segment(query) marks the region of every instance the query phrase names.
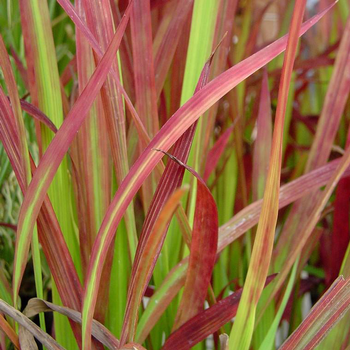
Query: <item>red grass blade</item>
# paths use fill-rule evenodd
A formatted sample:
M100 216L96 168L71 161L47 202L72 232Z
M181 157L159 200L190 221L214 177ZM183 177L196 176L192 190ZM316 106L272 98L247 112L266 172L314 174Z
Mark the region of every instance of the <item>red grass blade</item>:
M350 280L349 278L345 280L341 275L332 285L312 309L308 316L306 318L296 330L283 344L280 348L280 350L309 350L314 349L330 330L346 313L350 308Z
M143 266L140 262L140 256L145 248L145 246L150 240L150 235L154 229L156 220L158 220L160 210L165 204L169 197L176 188L180 186L183 176L184 168L175 162L169 162L167 165L154 195L148 212L142 230L137 253L135 257L135 266ZM194 123L181 137L174 145L174 156L182 162L186 162L187 160L194 134L196 123ZM215 52L214 50L203 69L195 91L199 91L207 82L210 69L210 65ZM158 257L166 235L168 224L164 231L162 239L159 242L159 247L154 257L154 261L156 261ZM129 314L130 314L129 307L133 307L133 303L129 302L126 312L127 317L126 317L124 322L129 323ZM130 287L132 289L137 290L141 287L135 288L134 285L135 281L134 276L135 272L134 271ZM134 292L132 290L129 297L131 298ZM133 318L135 321L136 317L135 312ZM142 288L142 290L146 287L146 283ZM129 339L133 341L133 336ZM150 270L149 276L151 276L151 272ZM134 323L132 319L130 323ZM188 242L189 244L190 239L189 237ZM152 272L154 267L152 266Z
M169 162L166 167L162 175L153 198L143 226L138 247L138 253L135 257L135 262L138 262L140 252L148 240L150 232L152 231L160 211L160 210L165 204L169 197L181 184L182 178L183 180L184 167L180 166L175 162ZM196 124L195 122L180 138L175 144L173 151L176 158L182 162L186 162L187 160L194 135ZM211 58L213 57L214 52L205 64L195 91L199 91L207 82L210 69ZM190 242L190 236L187 241ZM163 244L164 238L161 244Z
M197 179L197 192L196 205L189 261L189 266L185 283L184 293L181 300L173 329L179 328L185 322L200 311L203 307L215 262L218 236L218 216L216 204L209 190L200 176L191 168L175 158L167 154L172 159L192 173Z
M173 193L162 208L146 241L141 249L139 244L137 253L138 259L134 263L132 271L132 278L129 286L127 307L125 314L121 339L121 344L123 344L127 341L134 341L138 316L139 306L145 291L150 280L165 237L167 227L183 195L187 192L184 188L180 188Z
M233 130L234 126L235 125L231 125L220 137L213 146L208 153L207 158L206 165L203 177L204 181L207 181L211 173L213 172L217 165L226 147Z
M133 8L130 21L131 23L131 33L133 57L133 66L136 102L136 108L142 122L151 138L158 132L159 128L157 101L155 82L154 67L152 47L152 30L150 2L142 0L135 0L135 5ZM156 181L152 173L150 178L145 180L142 187L143 206L146 211L149 208L156 185ZM144 145L139 142L139 148L140 152L144 149Z
M170 22L167 26L165 33L162 24L160 24L159 28L154 40L153 50L154 58L155 79L156 95L158 99L162 89L175 52L187 18L193 5L193 0L181 0L176 3L176 10L167 12L166 15L171 17ZM170 20L167 18L163 18L163 23Z
M130 21L131 23L131 32L133 53L134 69L134 74L136 101L136 105L141 119L148 133L152 138L159 130L158 119L157 98L155 88L155 82L153 58L152 47L152 35L151 18L150 5L149 1L135 0L135 4L133 8Z
M346 177L340 180L336 192L336 197L334 203L334 212L333 227L331 249L331 262L327 277L328 284L332 283L338 275L349 243L349 223L350 201L350 177Z
M262 198L265 186L268 167L268 162L271 150L272 132L272 126L271 105L269 91L267 71L264 69L262 84L257 121L257 135L254 146L252 184L252 191L253 201Z
M235 317L243 289L242 288L218 302L206 310L202 311L182 325L179 329L172 333L165 343L161 350L189 349L198 343L217 331L223 326ZM271 282L275 276L268 276L265 286Z
M32 104L22 99L21 98L20 103L22 110L26 112L37 120L45 125L51 130L55 133L57 132L57 128L47 115L45 114L38 108Z
M217 21L215 27L215 31L213 43L213 46L222 41L220 45L220 49L213 59L210 80L223 72L226 68L230 50L231 42L233 35L233 28L235 24L235 16L237 8L238 0L221 0L218 6L218 14L223 14L217 17ZM219 104L215 104L208 112L208 115L203 120L202 124L203 130L206 130L203 145L203 154L201 167L201 171L204 171L203 167L209 163L207 156L210 145L210 140L213 132Z
M340 180L335 193L334 209L333 230L331 240L331 263L326 272L326 281L329 286L335 279L338 275L343 262L344 257L346 253L346 248L349 244L349 223L350 201L350 177L345 177ZM346 148L350 147L350 128L348 132L346 144Z

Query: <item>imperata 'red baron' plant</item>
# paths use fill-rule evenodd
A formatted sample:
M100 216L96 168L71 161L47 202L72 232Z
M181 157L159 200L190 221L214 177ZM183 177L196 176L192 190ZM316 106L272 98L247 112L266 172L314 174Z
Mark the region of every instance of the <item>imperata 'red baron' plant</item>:
M294 0L4 0L0 2L0 140L0 349L155 349L228 349L232 350L313 349L350 349L350 250L349 246L350 168L350 2L346 0Z

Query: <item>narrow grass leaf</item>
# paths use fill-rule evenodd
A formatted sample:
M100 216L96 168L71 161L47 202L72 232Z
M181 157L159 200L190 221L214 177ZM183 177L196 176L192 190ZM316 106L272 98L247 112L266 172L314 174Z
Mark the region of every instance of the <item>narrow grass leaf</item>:
M44 0L20 0L19 5L21 21L21 27L24 41L30 97L33 104L39 107L54 123L58 128L63 124L64 114L68 108L68 102L61 88L54 39L50 21L49 4ZM71 192L72 188L70 178L66 175L69 171L67 157L62 159L48 190L48 194L52 203L77 271L81 276L81 264L78 241L74 229L75 224L71 210L72 198ZM16 241L13 283L14 299L17 295L20 285L22 272L26 262L28 249L23 243L33 237L34 247L36 240L36 233L22 236L20 225ZM72 350L77 349L76 343L67 321L60 316L55 315L55 333L57 341ZM36 129L40 156L45 151L55 135L47 128L41 124ZM53 282L52 292L54 301L58 303L60 299L55 285ZM35 270L37 271L36 265L40 263L38 248L33 250L34 254ZM25 259L17 262L23 257Z
M350 177L345 177L340 180L335 193L334 210L334 217L331 247L331 251L332 261L327 272L326 277L329 286L334 281L339 274L343 263L347 260L346 254L347 248L349 245L349 235L345 234L349 231L349 226L350 196ZM350 128L349 128L345 147L350 148ZM349 277L345 274L345 278Z
M326 187L321 193L317 201L313 205L313 209L309 216L308 220L301 229L302 229L303 234L297 242L293 242L292 246L290 247L290 251L287 257L287 259L280 273L275 281L274 288L274 293L280 288L284 281L292 265L299 255L304 247L306 243L313 231L317 223L326 204L334 190L337 184L340 179L344 174L345 170L349 167L350 163L350 148L348 148L331 177L327 183ZM272 297L270 294L270 300Z
M144 223L140 237L138 253L135 258L135 263L139 264L139 260L140 252L142 252L146 243L149 239L149 235L153 230L159 214L169 197L175 189L179 187L183 178L184 168L175 162L168 162L168 163L162 175L151 203ZM175 144L173 151L174 157L182 162L186 162L187 160L193 138L196 125L196 121L180 138ZM209 74L211 61L215 52L215 50L204 66L195 91L199 91L207 83ZM160 246L154 259L157 260L167 232L168 224L164 231L163 237L160 242ZM178 217L182 215L183 220L183 224L189 228L186 217L183 210L178 210ZM189 232L188 236L184 236L187 244L190 244L191 237L191 233Z
M140 256L134 263L132 271L132 277L129 286L127 307L125 314L123 328L121 338L121 344L123 344L127 341L134 341L138 316L138 312L141 301L148 284L151 278L154 267L160 252L166 231L166 229L183 195L187 192L187 188L180 188L171 195L161 210L156 221L141 250L140 245L136 254Z
M196 205L190 250L189 263L184 290L177 313L173 329L177 329L189 319L198 313L203 308L210 282L215 262L218 237L218 216L216 204L210 192L202 178L191 168L171 156L171 159L183 166L197 178L197 192Z
M117 80L111 75L107 76L106 83L102 86L101 95L105 122L107 129L108 137L118 186L128 173L129 169L127 149L126 126L126 121L121 86L119 82L122 81L122 71L120 68L120 61L119 50L117 56L117 60L113 63L112 68L115 73ZM98 2L94 2L83 0L87 20L87 24L98 41L103 51L107 50L109 42L113 39L114 27L110 1L106 0ZM131 262L134 258L138 239L136 229L134 208L131 202L124 215L124 219L126 227ZM104 285L100 287L100 294L98 308L103 313L109 308L107 303L109 290L110 271L112 264L112 250L107 257L109 261L105 266L103 272ZM97 232L107 207L104 207L99 219L98 226L95 231ZM113 283L111 293L116 293L117 289ZM97 53L94 55L97 62L99 61ZM105 190L104 194L109 197L109 193ZM100 134L102 138L104 134L102 131ZM134 3L133 10L137 6Z
M167 74L172 62L180 37L183 32L183 28L193 6L193 0L180 0L175 4L176 8L172 11L169 11L164 15L168 17L163 18L155 37L153 44L154 67L155 73L155 81L156 95L158 99L162 90Z
M171 270L159 288L158 288L150 299L144 312L143 313L137 326L136 341L143 343L170 303L185 283L186 275L186 271L188 267L188 256Z
M92 107L77 136L76 140L77 177L76 184L79 189L82 200L78 200L79 215L80 241L85 243L80 245L85 274L95 237L109 204L112 180L112 165L109 159L110 151L108 143L109 138L113 157L115 162L115 150L119 148L114 141L118 134L110 121L118 124L119 116L116 111L104 109L103 101L105 94L101 92L109 89L108 78ZM77 28L76 60L79 88L79 95L83 92L96 67L93 52L83 33ZM99 20L105 6L101 2L96 9L97 3L91 4L87 11L83 11L83 1L77 1L76 6L78 13L86 17L90 26L94 28L95 33L104 33L98 38L103 50L107 49L109 40L113 35L113 28L106 28L105 23L108 19L108 11L100 22L100 26L95 25L95 16ZM112 257L111 252L108 258L109 262L103 273L104 284L99 290L99 302L96 309L95 318L103 323L108 307L109 277ZM108 99L117 103L118 99ZM110 96L114 95L119 96L111 91ZM121 159L118 164L123 164ZM119 128L121 133L123 128Z
M346 250L349 244L349 223L350 201L350 177L345 177L339 181L335 195L334 208L334 217L331 248L331 262L327 277L328 284L334 281L339 274L340 269L345 256Z
M150 5L148 1L138 0L134 0L135 4L133 8L130 21L131 23L131 34L133 54L135 90L137 110L143 123L145 126L148 133L152 137L157 133L159 128L158 121L158 117L157 100L155 88L155 81L153 57L152 46L152 35L151 18Z
M257 134L254 146L253 162L252 185L252 192L253 200L257 200L263 197L264 189L265 188L269 157L270 157L272 136L272 126L271 105L268 82L268 77L266 69L264 69L262 82L261 93L259 103L259 109L256 126L257 130Z
M204 181L207 181L212 172L214 171L220 159L220 158L224 152L227 145L230 137L232 133L234 126L235 125L231 125L219 138L213 146L208 153L207 158L206 165L203 177Z
M162 175L153 198L148 212L145 221L142 232L141 231L140 245L142 245L144 241L148 236L148 234L157 216L157 212L164 204L171 193L178 187L179 187L183 178L184 168L175 162L169 162L166 167ZM173 155L174 157L184 163L187 161L196 126L196 122L174 143ZM212 60L217 49L215 49L205 64L203 68L196 87L195 92L197 92L207 84Z
M136 105L136 109L142 122L151 138L158 132L159 128L157 101L155 82L154 67L152 47L152 28L150 2L142 0L135 0L135 5L133 8L130 21L131 25L131 37L133 57L133 68L135 89ZM145 211L149 208L156 185L156 179L152 173L150 178L145 180L142 187L143 206ZM139 142L139 150L141 153L145 146Z
M50 120L48 116L43 113L40 109L25 100L21 99L20 103L22 110L26 112L37 120L44 124L45 125L51 130L55 133L56 133L58 129L57 128L54 123Z
M270 348L274 346L277 330L281 320L287 304L290 297L295 280L298 266L299 262L299 258L293 266L293 267L288 283L281 302L278 309L277 313L269 330L259 348L259 350L262 350Z
M260 217L250 263L244 287L242 296L235 321L231 331L229 345L230 349L238 349L242 350L249 349L254 328L256 308L262 292L263 286L267 276L271 258L278 212L278 200L280 188L280 182L284 120L289 90L289 86L295 58L299 36L298 35L302 21L306 3L306 0L297 0L295 5L289 32L288 42L285 57L280 85L272 145L272 150L263 201L262 211Z
M338 51L330 83L328 87L321 114L317 127L315 138L312 144L305 170L307 172L325 164L330 154L339 124L350 90L350 18L347 23ZM305 200L298 202L293 206L292 211L287 220L283 231L274 252L274 265L278 270L287 257L288 252L288 247L292 247L293 241L297 242L302 234L301 227L304 226L309 219L310 214L314 208L314 203L317 199L318 192L315 192Z
M190 319L169 336L161 350L185 349L189 349L198 343L217 331L230 320L235 317L240 299L242 294L242 288L227 297L219 301L215 304L207 309L199 313ZM269 284L275 276L269 276L266 283Z
M283 344L279 349L284 350L291 349L296 350L310 350L315 348L318 344L345 314L350 308L350 280L349 278L345 280L341 275L332 285L312 309L306 318L297 329Z

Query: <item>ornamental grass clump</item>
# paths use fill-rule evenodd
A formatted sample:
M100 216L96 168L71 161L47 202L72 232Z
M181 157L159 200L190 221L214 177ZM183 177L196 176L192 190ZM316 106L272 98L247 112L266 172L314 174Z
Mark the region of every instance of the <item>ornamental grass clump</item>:
M347 349L350 345L350 263L349 250L350 178L350 126L348 97L350 90L350 3L342 1L193 0L7 0L0 3L1 36L0 41L0 163L0 348L32 349L38 346L47 349L227 349L231 350L308 349Z

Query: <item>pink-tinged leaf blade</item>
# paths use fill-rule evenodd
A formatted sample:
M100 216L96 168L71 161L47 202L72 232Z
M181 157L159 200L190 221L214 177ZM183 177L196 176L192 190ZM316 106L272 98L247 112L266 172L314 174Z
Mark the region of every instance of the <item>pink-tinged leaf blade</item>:
M55 133L57 132L57 128L47 115L45 114L38 108L32 104L22 99L21 98L20 103L22 110L26 112L34 118L45 125L51 130Z
M268 82L267 70L264 70L261 91L259 105L259 110L257 120L257 136L254 144L252 184L253 200L257 200L262 198L265 185L268 168L268 162L271 150L272 132L272 125L271 106Z
M131 33L133 54L136 103L138 112L142 121L145 126L147 131L151 137L156 134L159 128L158 121L157 99L155 89L155 82L153 58L152 47L152 35L151 18L150 5L149 1L138 0L134 0L135 4L132 11L130 20L131 24Z
M170 67L181 35L182 35L184 26L193 4L193 0L181 0L173 4L177 7L173 11L169 11L165 13L154 40L153 49L154 59L155 81L156 95L158 99L162 90L168 71ZM171 18L169 24L169 17ZM162 28L166 25L166 28Z
M130 20L131 26L131 33L133 57L133 66L136 102L136 108L142 122L151 138L159 131L159 126L156 89L155 86L155 81L153 55L152 48L152 29L150 5L150 1L139 0L135 0L135 5L132 11ZM153 173L150 178L145 180L142 187L143 206L146 211L149 208L156 185L156 180ZM139 148L140 152L144 149L144 145L139 142Z
M86 270L94 241L100 225L110 202L110 195L112 179L112 165L109 159L111 149L116 150L115 143L110 142L111 147L109 147L107 134L117 135L114 128L107 124L106 116L109 115L108 120L112 119L116 121L117 114L103 109L101 94L98 94L71 148L71 152L76 164L74 170L79 222L79 240L85 244L80 244L83 272L85 277ZM81 31L77 28L76 35L76 64L79 94L83 92L96 67L95 60L92 49ZM103 323L108 306L109 276L109 267L104 270L104 283L99 292L99 301L94 318ZM86 16L83 10L84 1L80 0L75 2L77 11L81 16L91 20L91 13L93 13L92 17L100 15L104 8L104 3L92 3ZM113 37L113 31L107 31L103 25L103 21L100 21L100 26L90 25L104 37L99 39L103 50L107 49L109 34ZM107 79L101 90L108 89ZM107 266L112 266L112 261ZM107 20L107 12L104 18Z
M209 177L216 167L220 159L220 158L224 152L227 145L230 137L232 133L234 126L235 125L231 125L219 138L214 145L210 150L207 157L206 165L203 177L204 181L207 181Z
M310 350L315 348L319 343L344 315L350 308L350 278L345 280L341 275L332 285L312 309L308 315L301 324L287 340L283 344L280 348L280 350Z

